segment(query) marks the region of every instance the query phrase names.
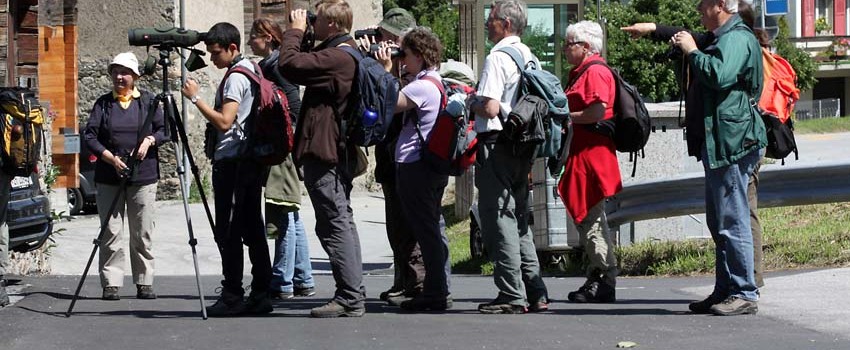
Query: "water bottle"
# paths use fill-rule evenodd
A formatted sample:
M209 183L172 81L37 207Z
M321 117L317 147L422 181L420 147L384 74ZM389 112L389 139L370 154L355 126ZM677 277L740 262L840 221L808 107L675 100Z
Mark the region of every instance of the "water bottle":
M375 124L378 118L378 113L375 111L368 108L367 107L364 111L363 115L363 119L362 121L364 126L371 126Z

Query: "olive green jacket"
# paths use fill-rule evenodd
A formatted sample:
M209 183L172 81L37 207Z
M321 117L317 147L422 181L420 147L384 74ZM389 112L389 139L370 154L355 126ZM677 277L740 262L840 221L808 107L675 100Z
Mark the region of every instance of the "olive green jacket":
M265 198L276 202L284 202L301 205L301 191L300 182L296 168L290 154L283 163L271 167L269 173L266 184L264 195Z
M702 116L705 129L705 145L709 167L715 169L732 164L756 149L765 147L767 143L766 138L765 127L755 107L761 92L763 81L763 70L761 49L757 40L750 29L745 25L738 15L734 15L716 31L716 41L702 50L695 50L688 55L690 67L699 86L700 94L704 103Z

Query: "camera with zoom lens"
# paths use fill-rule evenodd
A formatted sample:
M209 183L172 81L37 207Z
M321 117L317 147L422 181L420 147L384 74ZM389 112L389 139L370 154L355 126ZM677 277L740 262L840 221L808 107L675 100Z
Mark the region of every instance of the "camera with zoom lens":
M381 31L377 28L371 28L373 29L369 29L355 30L354 35L355 39L359 39L365 37L371 37L375 39L377 41L382 41L382 35Z
M390 47L390 57L394 59L397 58L401 58L405 56L404 52L401 48L397 47ZM376 43L371 45L369 50L370 54L374 57L375 56L377 52L381 50L381 45Z
M156 27L154 28L134 28L128 30L128 41L131 46L146 46L163 45L175 47L190 47L204 40L207 33L203 32L175 27Z

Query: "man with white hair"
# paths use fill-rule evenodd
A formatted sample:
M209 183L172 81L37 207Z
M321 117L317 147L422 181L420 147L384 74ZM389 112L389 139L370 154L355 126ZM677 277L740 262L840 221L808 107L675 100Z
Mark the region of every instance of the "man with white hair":
M544 311L548 309L547 289L542 279L532 235L528 231L527 213L528 207L528 177L536 148L525 149L512 143L500 134L502 123L517 101L521 73L509 54L503 51L512 49L520 53L524 61L536 60L530 49L519 40L527 23L527 6L522 0L497 0L492 3L486 24L489 40L495 44L485 61L478 86L477 97L470 102L470 109L476 116L476 128L480 144L477 157L478 166L475 175L475 180L479 193L480 226L485 246L494 265L493 277L500 294L492 302L479 305L478 309L481 313L494 314L511 314Z
M682 49L688 59L690 69L694 75L703 105L701 113L692 113L687 117L698 116L699 120L689 120L688 139L689 153L703 162L706 180L706 220L716 246L715 289L706 299L689 304L693 313L712 313L718 315L756 314L759 293L754 276L753 245L747 191L748 178L752 173L766 144L765 127L754 106L761 93L763 74L761 51L758 41L738 14L738 2L734 0L701 0L698 6L702 23L716 38L711 44L700 50L689 32L680 32L671 37L671 43Z

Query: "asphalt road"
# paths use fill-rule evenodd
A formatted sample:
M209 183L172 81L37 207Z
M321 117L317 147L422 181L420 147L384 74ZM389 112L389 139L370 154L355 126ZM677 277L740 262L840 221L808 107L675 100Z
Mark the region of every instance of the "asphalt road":
M850 349L850 268L768 273L759 312L756 316L722 317L688 314L687 303L708 294L713 281L711 277L677 278L620 278L618 286L618 303L606 305L578 305L565 302L567 293L581 285L581 278L546 278L553 303L548 313L519 315L479 315L475 306L496 296L491 277L453 276L452 289L455 305L447 314L405 314L374 299L391 284L389 269L392 256L384 234L383 200L378 194L354 194L353 207L362 242L368 314L359 319L310 319L308 309L322 304L331 296L333 288L326 256L312 231L313 217L309 202L302 209L317 275L317 296L275 303L275 312L269 316L202 320L182 202L158 202L157 234L154 238L154 253L157 259L156 300L136 300L129 278L118 302L99 301L100 285L92 270L71 318L63 316L91 250L98 223L95 215L84 215L56 224L65 231L56 236L58 246L52 253L53 276L29 276L13 280L10 288L14 305L0 310L0 350L27 349L393 349L614 349L620 341L633 341L642 349ZM221 263L201 204L190 204L206 303L215 300ZM813 161L833 161L845 156L850 143L850 134L801 136L801 161L788 161L790 167Z

